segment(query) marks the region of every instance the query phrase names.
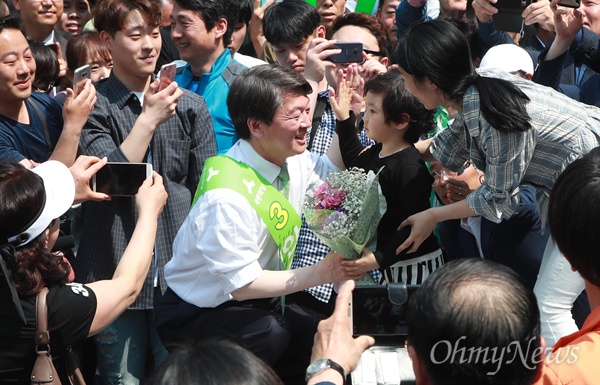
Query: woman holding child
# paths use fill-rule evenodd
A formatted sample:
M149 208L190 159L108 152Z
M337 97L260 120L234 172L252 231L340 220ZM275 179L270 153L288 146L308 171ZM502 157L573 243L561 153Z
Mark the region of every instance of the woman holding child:
M574 101L550 89L508 74L491 70L476 73L470 60L468 44L459 30L441 19L413 25L399 43L395 52L406 87L429 110L441 105L455 108L459 112L452 126L432 139L421 143L420 147L424 160L437 160L447 168L457 171L468 160L485 173L485 182L463 200L441 207L431 208L410 217L402 223L401 228L411 226L411 234L397 251L415 251L438 222L480 215L496 223L510 218L518 208L520 187L529 186L535 189L543 225L547 210L548 194L557 177L567 165L600 144L600 110ZM546 248L536 288L542 319L543 334L550 346L562 335L570 334L576 328L570 314L570 306L583 289L583 281L571 269L550 238ZM461 196L462 192L458 186L450 185L454 194Z

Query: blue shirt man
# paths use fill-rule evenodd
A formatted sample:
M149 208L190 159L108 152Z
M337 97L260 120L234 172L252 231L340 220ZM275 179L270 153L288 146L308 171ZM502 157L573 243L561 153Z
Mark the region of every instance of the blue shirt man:
M182 87L204 97L208 108L212 118L218 154L224 154L238 139L227 106L227 98L231 84L239 74L246 67L232 59L229 49L224 49L222 53L214 63L210 72L204 73L199 77L193 75L190 63L186 65L181 74L176 76L177 83Z
M235 79L246 67L233 60L227 46L229 45L240 6L236 0L176 0L171 15L171 37L180 54L181 59L188 63L183 70L176 78L179 85L204 97L210 113L212 117L218 154L223 155L238 139L226 104L230 86Z

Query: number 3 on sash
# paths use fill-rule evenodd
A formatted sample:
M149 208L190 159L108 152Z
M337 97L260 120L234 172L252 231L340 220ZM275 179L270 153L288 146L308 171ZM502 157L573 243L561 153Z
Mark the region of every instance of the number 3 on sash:
M270 206L269 215L271 219L276 218L278 219L278 223L274 226L278 231L285 227L288 221L289 215L287 211L281 205L278 201L274 201Z

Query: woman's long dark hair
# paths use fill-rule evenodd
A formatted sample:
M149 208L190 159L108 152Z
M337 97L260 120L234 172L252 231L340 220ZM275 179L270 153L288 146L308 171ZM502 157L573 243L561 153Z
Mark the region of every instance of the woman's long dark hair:
M530 117L526 110L526 105L530 99L520 89L507 80L478 76L472 65L468 43L462 33L448 21L437 19L412 25L404 37L399 40L394 55L401 68L420 82L427 76L451 101L460 103L467 90L471 85L475 85L479 91L480 109L483 116L492 127L502 132L522 132L531 128Z
M44 200L45 193L42 178L18 164L0 162L0 243L5 244L8 238L15 235L24 228L39 211ZM11 279L20 295L34 295L43 287L66 282L70 271L69 265L60 257L45 251L45 232L27 244L18 248L12 253L2 255L11 274Z

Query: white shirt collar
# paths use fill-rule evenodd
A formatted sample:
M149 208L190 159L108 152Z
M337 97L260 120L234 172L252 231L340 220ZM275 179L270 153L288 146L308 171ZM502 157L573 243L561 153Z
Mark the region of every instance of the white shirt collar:
M44 39L42 43L45 45L52 44L55 42L54 37L55 34L53 29L50 34Z
M258 154L250 144L248 141L241 139L227 152L226 156L238 152L243 154L243 158L248 165L254 169L264 178L270 183L272 184L280 173L281 167L268 161ZM234 158L238 157L232 156Z

